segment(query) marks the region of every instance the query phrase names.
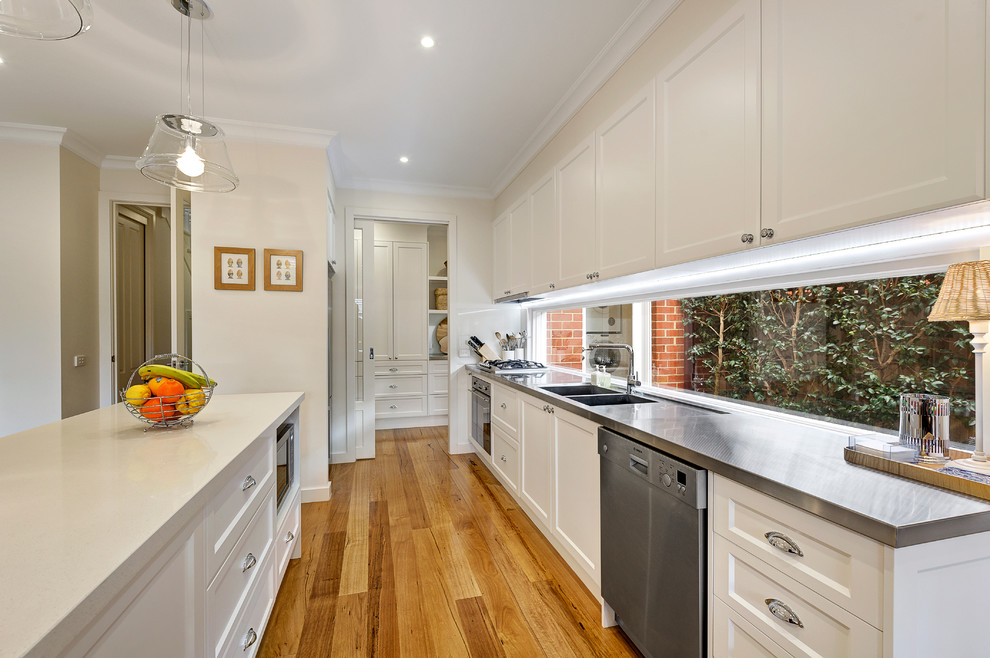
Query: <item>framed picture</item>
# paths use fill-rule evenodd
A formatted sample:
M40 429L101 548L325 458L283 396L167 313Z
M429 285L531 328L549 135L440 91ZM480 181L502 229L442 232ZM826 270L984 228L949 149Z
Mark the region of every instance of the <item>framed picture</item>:
M214 270L214 288L220 290L255 290L255 249L251 248L221 247L216 246L214 250L215 265Z
M264 249L265 270L264 289L278 291L303 291L303 252L299 250L288 250Z

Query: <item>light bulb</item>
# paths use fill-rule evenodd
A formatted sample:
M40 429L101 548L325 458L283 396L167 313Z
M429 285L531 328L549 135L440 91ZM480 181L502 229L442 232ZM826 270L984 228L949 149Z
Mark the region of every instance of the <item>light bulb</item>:
M177 161L178 169L184 174L192 178L196 178L204 173L205 165L203 160L195 151L191 143L187 143L186 148Z

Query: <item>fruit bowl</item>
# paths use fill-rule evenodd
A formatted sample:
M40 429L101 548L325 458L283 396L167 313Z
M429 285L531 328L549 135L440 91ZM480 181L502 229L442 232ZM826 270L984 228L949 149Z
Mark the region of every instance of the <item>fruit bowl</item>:
M217 383L209 378L202 366L187 357L177 354L163 354L146 361L131 374L126 386L120 393L120 398L130 413L143 422L155 427L189 426L196 415L204 409L210 400Z

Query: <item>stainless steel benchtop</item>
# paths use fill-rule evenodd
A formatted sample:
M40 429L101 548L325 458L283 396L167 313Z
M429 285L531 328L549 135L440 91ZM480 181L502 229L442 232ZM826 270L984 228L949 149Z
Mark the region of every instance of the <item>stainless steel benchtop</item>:
M541 386L587 382L587 377L554 370L534 375L490 374L468 365L471 374L519 390L641 442L736 481L888 545L902 547L990 530L990 503L847 463L842 456L849 434L740 410L723 413L706 412L676 401L608 407L588 407L543 390Z

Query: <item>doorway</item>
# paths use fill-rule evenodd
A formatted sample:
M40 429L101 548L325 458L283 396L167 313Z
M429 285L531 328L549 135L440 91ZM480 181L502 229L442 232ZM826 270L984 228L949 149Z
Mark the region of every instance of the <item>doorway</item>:
M112 391L111 399L116 399L116 393L126 386L131 375L142 363L156 354L167 353L171 348L171 228L169 208L159 206L118 204L114 219L114 331Z
M375 457L375 431L449 425L448 394L450 375L448 344L453 344L449 307L448 242L452 219L415 218L372 214L357 216L348 211L347 320L347 431L349 452L342 461Z

